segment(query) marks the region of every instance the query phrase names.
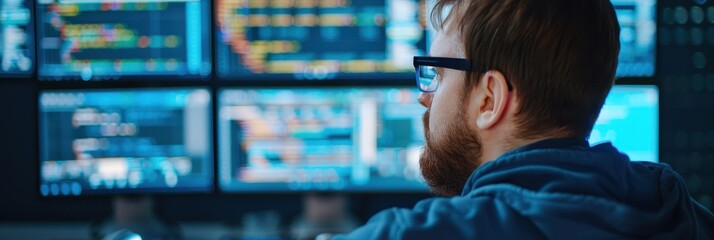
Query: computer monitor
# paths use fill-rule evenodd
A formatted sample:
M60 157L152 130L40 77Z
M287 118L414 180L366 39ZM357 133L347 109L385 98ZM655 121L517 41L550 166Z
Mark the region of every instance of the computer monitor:
M620 26L620 42L621 46L619 58L619 63L616 75L621 78L628 77L654 77L655 71L656 28L656 0L612 0Z
M32 12L33 6L33 1L29 0L0 0L0 77L26 77L31 76L34 70L34 43L34 17Z
M168 0L164 1L142 0L119 0L115 1L93 0L37 0L38 25L38 72L40 80L100 80L135 79L140 81L190 79L207 79L211 72L210 13L211 6L209 0Z
M628 155L632 161L645 161L658 162L659 138L659 104L658 87L651 85L616 85L611 91L604 105L592 131L589 140L593 144L605 141L609 141L622 152Z
M415 191L422 192L427 190L419 171L418 158L424 142L423 137L422 116L425 109L416 102L418 91L414 89L237 89L219 91L219 183L222 190L229 192L337 191Z
M219 162L218 175L220 188L227 192L343 191L352 192L379 192L388 191L411 192L425 192L427 188L420 173L418 159L424 143L422 117L426 109L417 103L418 90L414 89L378 88L373 89L305 88L281 89L230 89L219 92L218 116ZM611 92L589 139L591 144L609 141L633 160L658 162L658 97L657 88L653 86L618 86Z
M213 165L211 95L208 89L167 89L155 90L139 89L127 90L97 90L43 91L40 95L40 137L40 192L42 196L58 196L99 195L205 192L213 190Z
M319 1L315 0L280 1L252 0L217 0L215 17L216 31L216 62L217 74L220 79L253 81L280 80L321 80L325 79L358 80L410 79L413 73L412 56L424 55L426 46L426 14L424 1L414 0L368 0L352 1L330 0Z

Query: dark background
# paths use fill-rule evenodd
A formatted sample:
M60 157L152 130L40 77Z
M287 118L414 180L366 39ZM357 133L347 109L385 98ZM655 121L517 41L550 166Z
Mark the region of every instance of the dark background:
M660 161L672 165L684 178L694 199L710 209L714 209L714 0L659 0L657 7L658 26L657 73L655 80L660 86ZM58 83L40 83L33 79L1 79L0 84L0 222L19 221L95 221L104 219L111 214L111 197L40 198L38 183L37 93L39 88L70 88L71 86ZM162 195L156 197L157 209L160 216L177 221L210 221L239 222L243 213L277 209L285 220L290 220L300 212L302 198L300 194L228 194L214 193L203 195ZM363 221L378 211L390 207L410 207L419 200L431 196L428 194L349 194L351 212ZM152 87L145 83L103 83L100 87ZM702 8L704 17L700 22L694 14L696 8ZM222 84L212 79L208 84L215 88ZM405 81L395 85L412 86L411 82ZM90 87L99 87L100 83L86 83ZM686 11L685 21L682 21L682 9ZM326 82L327 86L339 84Z
M660 85L660 161L670 165L682 175L695 199L710 209L714 209L714 12L714 2L710 0L659 0L657 8L658 26L657 68ZM698 8L704 9L705 16L703 22L693 13ZM677 10L686 10L686 20L676 14Z

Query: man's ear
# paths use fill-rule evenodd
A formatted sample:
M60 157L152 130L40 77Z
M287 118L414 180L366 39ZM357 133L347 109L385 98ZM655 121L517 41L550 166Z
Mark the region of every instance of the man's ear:
M500 71L492 70L483 74L478 84L478 87L480 102L477 108L478 113L476 121L477 127L480 129L486 129L491 128L501 121L506 116L507 108L510 100L509 96L510 92L508 88L507 80L503 74Z

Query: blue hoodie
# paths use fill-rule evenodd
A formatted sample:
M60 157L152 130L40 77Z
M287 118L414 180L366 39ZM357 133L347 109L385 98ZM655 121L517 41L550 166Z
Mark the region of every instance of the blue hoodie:
M585 140L555 139L539 142L511 151L477 169L466 183L461 196L449 198L437 198L421 201L412 209L388 209L372 217L367 224L347 235L337 235L332 239L714 239L714 214L691 199L682 178L667 165L654 163L632 161L608 143L590 147Z

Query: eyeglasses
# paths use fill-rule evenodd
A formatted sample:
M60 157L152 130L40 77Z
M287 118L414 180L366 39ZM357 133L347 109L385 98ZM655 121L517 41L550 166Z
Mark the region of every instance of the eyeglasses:
M417 85L420 91L427 93L435 92L438 88L439 82L436 78L437 74L436 67L446 68L465 71L469 72L474 71L484 73L488 70L484 66L480 66L480 69L475 70L473 69L470 61L466 59L456 58L434 57L421 57L415 56L413 59L413 64L415 68ZM509 91L513 89L509 81L507 82Z

